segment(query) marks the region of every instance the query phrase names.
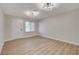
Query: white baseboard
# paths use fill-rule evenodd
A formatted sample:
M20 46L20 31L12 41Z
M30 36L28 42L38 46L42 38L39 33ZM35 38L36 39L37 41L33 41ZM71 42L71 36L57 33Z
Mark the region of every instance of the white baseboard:
M34 35L24 36L13 38L11 38L5 41L9 41L22 38L27 38L35 36L38 36L36 35L48 38L53 39L64 42L71 44L73 44L79 46L79 43L68 41L56 38L52 37L48 35L41 34L38 34Z
M5 42L8 41L19 39L23 38L27 38L39 35L37 34L33 35L25 36L15 37L5 40Z
M1 45L0 50L0 55L3 48L4 44L4 41Z
M40 34L40 36L47 38L54 39L59 41L64 42L71 44L78 46L79 46L79 43L67 41L65 40L60 40L60 39L49 36L48 35Z

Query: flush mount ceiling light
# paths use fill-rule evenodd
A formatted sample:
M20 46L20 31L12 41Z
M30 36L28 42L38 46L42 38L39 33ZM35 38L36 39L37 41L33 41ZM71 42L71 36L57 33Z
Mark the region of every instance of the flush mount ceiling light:
M34 17L39 15L39 12L37 11L26 11L25 13L27 16Z
M52 10L55 6L55 4L51 3L42 3L38 4L39 7L44 10Z

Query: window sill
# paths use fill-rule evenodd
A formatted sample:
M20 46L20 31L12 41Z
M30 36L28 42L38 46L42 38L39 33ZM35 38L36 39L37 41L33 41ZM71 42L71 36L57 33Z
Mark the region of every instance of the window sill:
M24 32L27 33L35 33L35 31L30 31L32 32Z

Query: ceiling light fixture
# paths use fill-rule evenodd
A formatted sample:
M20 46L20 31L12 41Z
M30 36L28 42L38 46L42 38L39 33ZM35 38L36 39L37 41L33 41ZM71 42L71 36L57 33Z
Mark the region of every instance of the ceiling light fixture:
M24 13L28 16L34 17L39 15L39 12L37 11L27 11Z
M41 9L46 10L52 10L55 6L55 4L51 3L40 3L39 6Z

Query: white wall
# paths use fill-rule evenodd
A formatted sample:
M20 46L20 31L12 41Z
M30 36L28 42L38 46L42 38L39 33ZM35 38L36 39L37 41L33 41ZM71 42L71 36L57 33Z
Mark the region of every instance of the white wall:
M36 20L35 22L35 32L30 33L26 33L24 27L24 22L28 20L25 20L23 19L10 16L6 16L6 20L5 24L6 28L5 32L6 34L6 42L8 40L12 40L18 38L30 37L31 36L37 35L38 27L37 29L38 25Z
M6 41L9 40L16 38L29 37L30 36L37 35L38 31L42 34L40 35L48 36L62 41L66 41L76 43L78 44L79 42L79 9L71 11L70 12L64 13L50 17L43 20L41 20L38 24L38 21L35 21L35 24L36 28L35 26L36 31L31 33L26 33L24 32L24 28L23 24L25 20L19 18L11 17L6 17L5 28L6 26L6 32L5 30L6 37ZM39 23L39 28L38 26Z
M5 39L11 38L11 26L12 20L9 20L9 18L5 16Z
M4 31L4 16L0 8L0 52L1 52L4 42L4 36L5 38Z
M41 21L40 20L39 27L39 32L42 34L40 35L46 36L59 40L69 42L76 44L79 44L79 9L78 9L68 12L57 15L50 17Z
M11 37L15 38L18 37L22 36L23 34L23 20L19 19L10 19L12 20L11 25Z

